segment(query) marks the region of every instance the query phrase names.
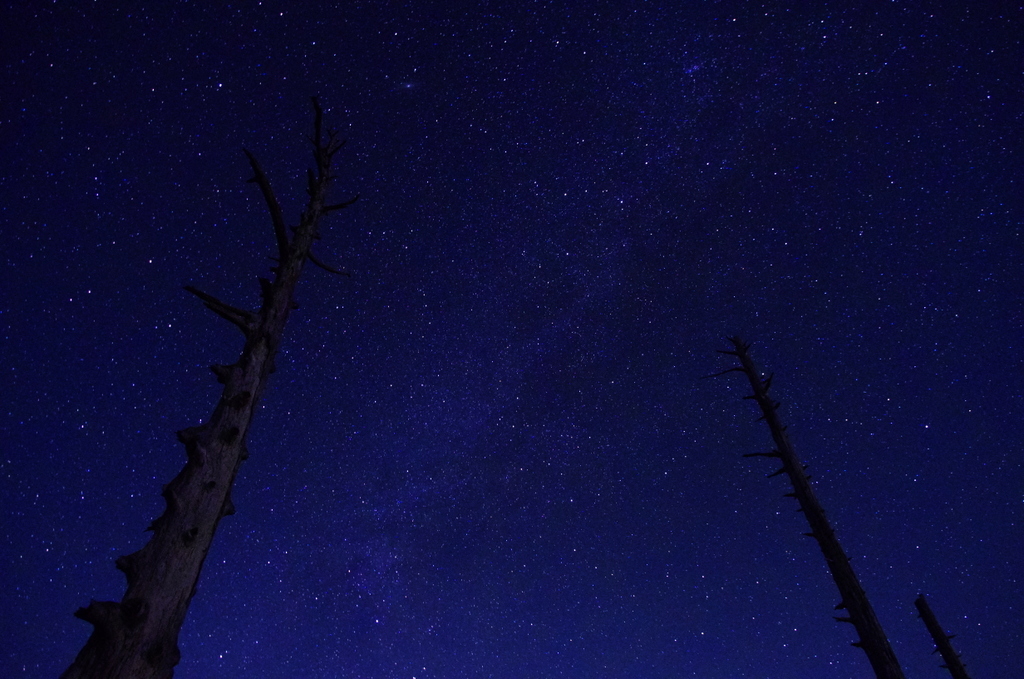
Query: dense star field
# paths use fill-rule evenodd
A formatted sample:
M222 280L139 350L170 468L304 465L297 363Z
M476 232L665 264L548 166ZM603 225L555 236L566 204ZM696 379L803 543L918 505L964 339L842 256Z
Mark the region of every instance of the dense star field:
M771 447L742 375L700 379L733 366L725 336L742 335L774 382L783 420L909 678L948 677L912 602L924 592L975 679L1010 679L1024 667L1024 474L1022 166L1024 23L1018 3L494 2L112 2L13 2L4 7L0 96L0 214L4 244L0 302L5 393L0 418L2 677L55 677L69 665L92 629L71 614L90 600L120 600L125 583L113 560L144 545L146 525L164 509L160 491L186 460L174 431L203 422L220 394L208 365L236 359L242 336L181 288L191 284L238 306L255 307L275 249L272 225L241 148L259 156L292 222L303 203L314 94L348 144L339 156L334 199L362 198L328 219L316 254L350 279L308 267L233 495L237 514L222 521L180 638L179 679L234 677L337 679L764 679L848 679L871 674L852 627L832 621L838 596L823 559L772 460L741 457Z

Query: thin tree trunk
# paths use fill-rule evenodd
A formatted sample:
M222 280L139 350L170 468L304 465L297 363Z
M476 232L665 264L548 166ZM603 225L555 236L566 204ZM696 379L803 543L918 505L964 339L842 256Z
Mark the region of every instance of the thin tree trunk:
M127 576L127 590L120 602L94 601L74 614L95 627L73 664L61 676L66 679L168 679L180 658L177 639L220 518L234 513L230 492L240 464L247 457L246 440L253 415L274 366L274 360L290 310L294 307L294 292L306 260L312 258L311 244L318 236L318 225L323 216L354 201L329 206L326 201L332 158L342 145L331 131L323 138L321 109L314 98L315 126L313 141L316 170L308 173L309 201L290 239L280 206L261 167L253 155L246 151L255 176L250 180L260 186L271 216L280 256L273 281L261 278L262 304L258 312L238 309L192 287L185 288L200 297L207 307L239 328L246 338L240 358L233 365L216 365L211 368L225 388L210 417L204 424L177 432L188 459L179 474L163 489L166 511L149 526L154 535L140 551L118 558L115 565Z
M950 641L956 635L947 635L931 610L925 597L922 593L915 602L918 611L936 645L936 649L941 655L945 663L942 667L947 668L954 679L970 679L965 667L959 656L955 651Z
M719 373L742 372L748 377L754 393L746 398L755 400L762 412L775 444L774 451L747 455L778 458L783 466L771 476L786 472L792 482L793 493L787 495L796 498L810 525L811 532L806 534L815 538L818 543L842 598L836 609L846 609L848 616L834 618L838 621L854 624L860 639L852 644L863 649L878 679L904 679L904 674L870 603L821 506L814 493L809 479L788 438L785 428L776 412L780 404L768 397L772 376L764 380L749 354L749 346L736 336L731 341L736 349L720 352L735 356L740 360L741 366Z

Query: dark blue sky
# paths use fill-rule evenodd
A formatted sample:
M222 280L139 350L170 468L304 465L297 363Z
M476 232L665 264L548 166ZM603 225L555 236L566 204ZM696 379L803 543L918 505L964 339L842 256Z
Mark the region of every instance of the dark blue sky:
M1021 149L1024 20L1018 3L656 3L652 2L120 3L7 3L0 46L0 225L4 241L0 305L6 393L0 419L3 572L0 677L54 677L69 664L91 630L71 613L91 599L120 599L124 581L113 560L144 545L144 528L163 509L159 491L185 461L173 432L205 418L219 394L207 365L236 358L241 337L180 288L191 283L234 304L255 306L275 243L241 147L257 153L292 219L301 207L314 93L347 139L336 197L362 194L359 204L330 218L318 255L353 274L350 280L309 269L233 495L239 513L222 522L182 634L178 677L363 678L850 679L871 672L851 627L832 622L837 592L786 486L769 461L741 457L770 445L740 376L698 379L729 367L724 336L742 334L775 382L784 421L909 677L946 677L912 602L923 591L977 679L1009 679L1024 665L1024 526Z

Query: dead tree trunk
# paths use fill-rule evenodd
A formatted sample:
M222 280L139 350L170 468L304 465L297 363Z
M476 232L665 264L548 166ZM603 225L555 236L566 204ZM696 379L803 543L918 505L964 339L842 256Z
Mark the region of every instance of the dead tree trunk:
M915 603L920 615L933 639L936 645L936 649L940 654L946 664L941 666L947 668L954 679L970 679L965 667L950 642L956 635L947 635L932 611L923 593L917 599Z
M769 452L746 455L778 458L783 466L770 476L788 473L794 491L786 496L796 497L812 531L806 535L816 538L842 598L835 610L846 609L848 616L834 618L838 621L854 624L860 639L852 644L864 650L878 679L904 679L904 674L870 603L821 506L814 493L804 466L797 457L777 412L779 405L768 396L773 376L763 379L749 354L749 345L737 337L729 338L736 349L720 352L735 356L740 360L741 366L719 373L744 372L753 388L753 395L745 397L757 401L775 444L775 449Z
M294 292L306 259L319 263L310 251L323 215L351 204L355 199L336 205L326 204L333 157L342 145L331 130L324 139L321 108L314 98L315 121L313 143L316 170L308 171L308 203L290 237L268 178L253 155L246 150L254 175L250 181L259 185L269 210L280 255L272 281L261 277L262 303L258 312L236 308L192 287L185 288L199 297L210 310L240 328L246 340L237 363L211 366L218 381L224 385L222 395L206 423L177 432L188 456L182 471L162 490L167 509L149 526L154 535L140 551L118 558L115 565L126 575L127 588L121 602L94 601L74 614L95 626L90 638L62 677L68 679L168 679L180 658L177 639L219 520L234 512L230 492L241 462L247 457L246 441L250 423L269 377L290 310L294 308Z

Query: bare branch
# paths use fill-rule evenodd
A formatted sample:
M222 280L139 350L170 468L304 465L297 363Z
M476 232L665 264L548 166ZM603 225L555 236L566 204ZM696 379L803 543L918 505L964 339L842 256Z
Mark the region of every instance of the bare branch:
M328 137L327 152L328 158L332 157L345 146L347 140L338 140L336 132L333 130L329 130Z
M257 322L257 316L251 312L231 306L212 296L192 286L184 286L184 289L195 295L204 301L205 306L221 317L240 328L247 337L252 332Z
M280 255L282 259L287 255L289 244L282 209L271 187L269 180L254 155L247 150L243 149L249 160L255 176L249 181L258 184L266 201L272 219Z
M345 208L353 204L358 201L360 197L358 193L355 196L347 201L340 203L332 205L325 206L323 209L325 213L336 210Z
M335 269L326 265L320 260L310 251L309 256L310 261L317 266L331 273L348 277L351 277L350 273Z

